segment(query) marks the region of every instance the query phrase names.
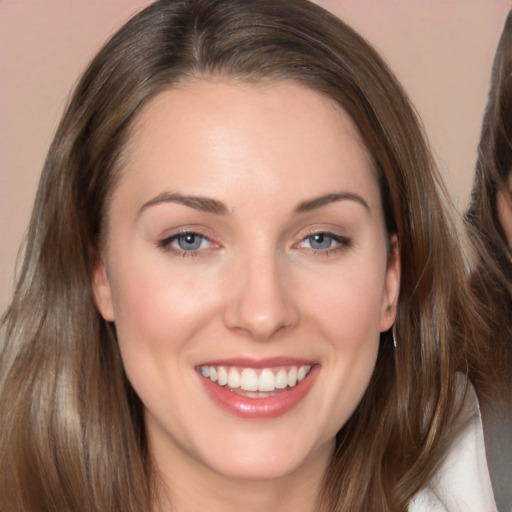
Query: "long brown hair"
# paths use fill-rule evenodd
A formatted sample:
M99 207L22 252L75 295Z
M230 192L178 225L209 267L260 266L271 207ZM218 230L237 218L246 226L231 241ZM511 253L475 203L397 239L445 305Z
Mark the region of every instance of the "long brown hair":
M353 416L338 433L336 452L326 474L321 509L332 511L404 511L412 496L426 484L441 460L452 435L451 426L456 411L455 370L461 363L456 356L475 320L468 298L463 264L454 229L444 206L444 192L415 112L394 76L370 45L339 19L305 0L159 0L127 23L103 48L89 66L78 85L51 146L41 178L15 294L3 320L4 337L0 375L0 507L2 511L118 510L139 512L151 509L154 476L147 448L140 402L125 377L116 341L115 326L104 321L95 306L91 289L92 271L104 225L104 215L117 174L122 171L122 153L137 113L155 94L191 77L226 76L250 82L292 80L333 99L354 119L378 171L388 232L398 235L402 264L401 290L396 325L396 351L390 332L382 334L376 370L366 393Z
M481 340L481 346L471 352L477 357L472 362L473 377L479 392L496 395L496 391L511 393L512 379L512 253L498 215L497 206L498 193L508 200L512 209L512 198L506 182L512 170L512 10L508 16L498 46L493 65L489 95L483 122L470 205L466 215L466 223L470 240L475 250L476 261L472 275L472 284L480 301L482 315L486 318L487 334Z

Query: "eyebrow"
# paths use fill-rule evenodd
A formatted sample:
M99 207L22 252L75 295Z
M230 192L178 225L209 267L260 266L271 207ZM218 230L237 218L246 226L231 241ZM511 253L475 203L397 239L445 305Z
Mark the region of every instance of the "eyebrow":
M197 210L220 215L224 215L228 213L228 207L222 202L211 198L200 196L184 195L177 193L163 192L142 205L138 212L138 216L146 209L157 204L168 203L178 203ZM367 203L362 197L354 193L344 192L342 193L331 193L301 202L295 209L295 213L301 213L308 212L332 203L344 200L354 201L362 205L367 211L371 211Z
M360 204L369 212L370 208L367 202L358 194L347 192L341 193L332 193L320 196L319 197L304 201L299 204L295 210L298 213L308 212L326 205L332 203L344 200L354 201Z
M210 213L222 215L228 213L228 209L225 204L217 200L210 198L199 196L184 195L177 193L163 192L142 205L138 212L139 216L146 208L163 203L179 203L194 209Z

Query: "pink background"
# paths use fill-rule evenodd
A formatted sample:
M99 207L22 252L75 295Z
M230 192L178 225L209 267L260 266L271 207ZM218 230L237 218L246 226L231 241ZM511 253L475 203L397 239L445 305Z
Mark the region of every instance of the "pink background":
M83 68L109 35L134 13L151 2L147 0L0 0L0 313L6 307L12 288L16 254L28 222L38 178L47 149L69 93ZM492 58L507 12L512 6L509 0L362 0L324 0L319 2L343 18L374 44L392 67L410 95L423 120L437 160L456 204L463 210L469 197L481 119L486 99Z

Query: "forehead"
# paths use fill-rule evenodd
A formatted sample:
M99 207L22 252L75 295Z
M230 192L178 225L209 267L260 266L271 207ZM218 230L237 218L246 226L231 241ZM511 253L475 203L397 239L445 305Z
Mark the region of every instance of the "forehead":
M285 186L307 196L337 187L378 187L373 161L354 123L335 101L294 82L247 83L231 80L198 80L183 83L159 94L149 101L135 120L124 155L120 182L133 181L139 194L152 195L162 191L157 188L166 187L178 191L222 198L231 185L237 185L237 193L251 196L256 184L266 184L266 193L271 195L273 190L279 191Z

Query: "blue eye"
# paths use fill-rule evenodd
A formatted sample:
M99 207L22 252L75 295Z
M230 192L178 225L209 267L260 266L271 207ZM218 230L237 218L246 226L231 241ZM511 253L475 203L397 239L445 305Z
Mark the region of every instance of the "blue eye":
M333 244L333 237L327 234L323 233L318 233L308 237L307 239L311 248L318 250L323 250L331 248Z
M185 233L180 233L167 238L159 242L159 247L166 249L171 249L184 255L187 253L192 254L196 252L207 248L212 242L206 237L197 233L191 232L183 232Z
M317 232L306 237L300 242L299 247L317 252L321 252L325 254L329 254L347 248L351 246L351 239L330 233L324 232Z
M175 237L175 241L180 249L187 251L192 251L200 249L205 239L200 235L193 233L186 233L184 234L178 235Z

